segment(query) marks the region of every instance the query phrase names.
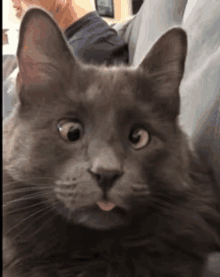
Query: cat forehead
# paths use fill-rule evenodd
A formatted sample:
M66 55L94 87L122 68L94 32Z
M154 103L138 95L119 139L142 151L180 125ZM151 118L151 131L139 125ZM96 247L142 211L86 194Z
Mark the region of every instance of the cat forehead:
M82 86L78 87L81 98L86 101L92 101L100 102L105 101L103 102L118 100L126 100L126 102L130 102L134 101L135 94L136 78L137 73L132 69L124 66L116 67L108 67L102 66L104 67L98 67L90 68L90 70L86 70L80 75L81 83L85 84L87 81L87 85Z
M68 105L72 106L74 109L87 110L86 113L99 114L103 116L109 116L113 118L118 115L123 116L137 113L143 115L148 111L152 103L149 99L145 99L145 94L149 95L150 90L148 85L148 77L140 71L134 68L125 66L113 67L94 67L89 65L78 74L78 78L74 78L72 85L68 91L67 94L70 101ZM73 79L74 77L74 71L73 73Z

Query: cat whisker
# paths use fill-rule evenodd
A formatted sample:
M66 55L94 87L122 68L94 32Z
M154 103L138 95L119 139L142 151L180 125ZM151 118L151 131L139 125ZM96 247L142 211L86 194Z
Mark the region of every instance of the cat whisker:
M152 198L152 200L153 206L157 206L155 207L162 209L162 208L173 209L177 204L178 206L179 202L178 203L176 199L175 202L171 203L170 201L169 203L170 199L169 200L165 200L158 198ZM173 200L175 199L171 199Z
M39 210L34 213L31 214L19 222L17 223L19 224L17 224L8 230L6 234L5 234L6 236L13 230L21 224L32 217L40 213L41 212L46 210L45 206L44 208L43 208ZM50 205L51 207L51 211L52 209L52 208L54 205L54 203ZM40 218L39 216L38 219ZM23 230L24 232L24 229Z
M14 203L27 200L36 199L36 197L41 196L49 195L50 193L49 191L47 194L43 193L35 193L28 196L30 197L21 197L21 198L8 201L7 202L7 203L2 206L5 207L13 203Z
M136 193L140 193L142 194L144 193L148 195L149 193L150 195L150 191L149 188L146 183L132 183L131 186L132 192Z
M31 222L32 224L36 222L38 220L52 211L53 206L55 206L55 204L52 204L48 210L40 216L36 218L37 219ZM41 228L39 228L28 237L26 236L27 239L31 239L32 238L38 233L45 228L43 223L41 226ZM13 238L15 239L23 233L28 229L30 225L26 226L28 227L22 229L22 233L21 231L16 237ZM51 218L50 216L49 222L47 218L46 224L47 223L53 221L53 220L55 217L55 215L54 214Z
M26 238L28 239L30 239L34 238L35 235L39 233L43 230L44 230L45 226L43 225L42 224L41 228L39 228L28 237ZM48 222L48 220L47 219L47 224L50 222L54 220L55 216L51 217Z
M46 199L45 201L41 201L41 202L28 206L22 207L24 208L16 209L17 210L10 213L11 212L7 212L7 215L14 214L16 211L16 213L22 211L23 210L24 211L37 206L41 205L45 203L49 203L48 202Z
M153 198L162 200L163 201L167 202L172 201L177 202L177 203L183 199L184 199L186 198L182 195L179 195L179 198L176 194L175 196L167 193L168 194L164 193L155 193L157 194L152 194Z
M6 195L14 194L22 192L33 192L35 188L36 191L36 186L31 186L33 187L22 188L14 190L12 188L11 191L7 191L3 193L3 196ZM37 189L41 188L39 189L43 190L42 189L46 191L47 189L48 191L48 187L42 186L43 187L38 186Z
M41 179L45 180L49 179L47 180L53 180L54 182L54 178L50 177L36 177L34 178L26 178L12 181L8 182L6 182L5 181L4 186L7 185L15 184L25 182L25 183L30 182L36 180L43 180Z

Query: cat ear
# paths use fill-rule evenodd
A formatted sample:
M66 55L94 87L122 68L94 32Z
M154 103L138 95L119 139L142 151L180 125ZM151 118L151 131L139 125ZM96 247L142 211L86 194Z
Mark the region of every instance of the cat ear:
M154 44L150 51L144 59L140 65L140 68L144 69L148 74L160 73L172 75L176 78L181 80L184 70L184 65L186 56L187 42L187 38L186 34L184 30L180 28L173 28L160 37L158 41Z
M163 104L166 105L167 112L172 113L175 117L179 112L179 88L184 72L184 68L187 49L187 38L186 33L183 29L179 28L173 28L160 37L158 41L154 44L150 51L139 66L140 70L144 71L149 78L151 82L153 89L155 99L158 99L158 103Z
M51 69L56 70L66 76L70 73L70 66L76 63L60 29L58 26L48 13L38 8L35 8L28 11L24 16L21 24L18 48L17 52L18 64L19 62L20 77L22 77L22 83L33 83L40 82L44 75L49 75L48 71Z

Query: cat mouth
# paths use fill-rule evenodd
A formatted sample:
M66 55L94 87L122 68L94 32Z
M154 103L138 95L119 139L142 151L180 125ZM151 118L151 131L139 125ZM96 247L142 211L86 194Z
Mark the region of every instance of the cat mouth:
M99 230L107 230L116 229L124 226L128 224L127 219L127 212L122 208L112 202L103 200L99 200L93 205L84 207L76 210L72 215L72 220L77 224L79 224L85 226L85 227L94 229Z
M127 226L129 222L127 217L128 211L122 207L122 206L110 201L101 199L103 200L98 200L94 203L90 205L80 206L82 207L77 207L73 209L66 207L61 201L61 209L59 206L59 213L63 214L67 219L73 222L78 225L81 225L88 228L99 230L111 230L120 228L124 226Z
M97 204L100 209L107 212L113 210L116 206L114 203L110 202L98 201Z

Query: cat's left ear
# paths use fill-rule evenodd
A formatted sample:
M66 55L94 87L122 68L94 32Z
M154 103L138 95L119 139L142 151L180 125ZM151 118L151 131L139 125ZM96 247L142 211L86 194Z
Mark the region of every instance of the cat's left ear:
M57 24L46 11L38 8L33 8L26 12L22 20L20 30L19 42L17 51L17 55L20 73L24 82L31 78L33 83L33 77L39 74L42 70L42 68L45 68L45 72L50 64L51 65L59 70L59 73L69 74L70 72L69 68L76 62L68 46L60 29ZM39 64L41 65L41 69L40 69Z
M139 66L140 70L144 71L151 81L154 93L155 98L160 102L165 104L167 109L176 116L179 111L179 88L184 72L184 68L187 50L187 37L186 33L183 29L179 28L173 28L160 37L158 41L154 44L150 51Z

